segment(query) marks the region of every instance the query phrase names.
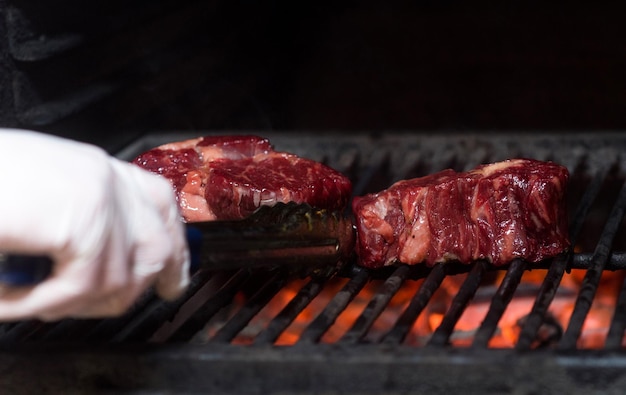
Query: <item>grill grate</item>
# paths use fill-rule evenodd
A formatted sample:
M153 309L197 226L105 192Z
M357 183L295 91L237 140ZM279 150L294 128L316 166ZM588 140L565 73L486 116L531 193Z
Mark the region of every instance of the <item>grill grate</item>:
M621 288L614 315L607 337L605 344L605 349L616 349L621 347L625 329L626 329L626 280Z
M374 323L377 318L387 306L393 297L407 278L409 274L409 266L401 266L394 271L381 286L380 292L376 293L362 313L357 319L351 328L340 341L341 344L356 344L362 339Z
M594 253L591 266L587 271L581 287L571 319L566 331L559 345L563 349L571 349L576 347L576 342L580 335L583 323L590 309L592 301L600 281L601 274L605 267L615 235L622 220L624 215L624 209L626 205L626 184L624 184L602 234L599 242Z
M460 170L511 157L527 157L554 161L567 166L571 174L569 199L570 235L577 250L533 266L517 259L504 268L494 268L482 261L470 265L400 266L371 271L351 264L299 278L281 271L247 270L213 273L201 270L194 274L188 291L176 301L164 302L149 291L125 316L104 320L65 320L48 324L33 320L0 325L1 358L10 357L10 366L0 382L4 387L35 393L55 388L64 393L68 377L79 377L73 385L79 391L90 393L115 390L130 393L347 393L416 393L446 394L460 389L469 394L532 393L606 393L626 386L623 340L626 323L626 280L619 292L603 350L579 348L580 334L604 272L626 270L626 229L623 218L626 201L626 171L621 153L626 151L626 137L613 133L581 135L526 135L506 136L487 134L432 136L394 132L383 136L268 133L277 148L327 163L352 178L356 195L379 190L400 179L419 176L449 167ZM490 347L508 308L521 296L530 297L529 312L519 326L519 335L514 347L502 349ZM452 278L461 284L429 337L415 341L414 328L439 303L437 297ZM466 347L454 347L461 316L478 301L488 307ZM177 134L158 134L144 137L118 154L123 159L132 159L136 154L164 142L193 137ZM562 296L577 297L571 319L562 329L549 310ZM314 305L314 314L301 328L294 345L277 348L281 338ZM576 268L586 271L580 290L564 290L565 275ZM343 333L332 332L336 325L360 301L366 299ZM258 322L268 306L288 288L291 297L269 316ZM536 287L522 283L522 277L531 270L543 276ZM391 312L395 315L383 330L376 325ZM502 273L502 280L496 288L490 279ZM393 304L398 295L405 299L400 308Z
M427 345L432 346L443 346L447 344L455 325L469 302L476 292L486 271L486 265L484 261L479 261L474 264L472 270L453 300L451 305L448 311L443 318L442 322L436 329Z
M613 196L608 187L624 180L619 153L626 145L626 140L616 134L602 134L598 137L521 135L513 137L490 135L447 136L443 137L393 133L384 136L286 135L281 133L268 136L278 148L324 162L353 178L356 195L381 189L400 179L418 176L449 167L464 171L481 163L513 157L530 157L562 163L569 168L574 182L572 207L577 206L570 225L571 241L589 239L596 229L588 229L589 217L605 206L607 197ZM399 345L404 343L412 328L448 275L466 273L466 278L427 343L428 348L447 346L460 318L486 278L495 269L483 261L470 265L438 264L431 268L402 266L373 271L350 265L335 271L311 275L282 309L253 336L251 342L256 345L272 345L334 279L345 278L346 282L301 333L297 345L317 344L364 287L376 281L378 287L360 314L336 343L347 346L375 342L387 345ZM53 342L122 343L150 342L163 343L232 343L292 278L280 271L247 271L213 274L201 270L193 276L191 285L183 297L173 302L163 302L148 292L126 316L106 320L66 320L56 323L28 321L0 326L0 339L4 342L46 343ZM625 183L602 224L602 231L594 250L567 254L551 261L532 266L533 270L547 270L531 311L521 328L515 349L526 350L532 347L565 272L579 267L587 270L570 322L558 344L558 350L574 350L604 270L622 270L626 268L626 255L614 247L623 244L620 233L626 201ZM472 349L487 348L510 301L514 298L523 274L532 268L522 260L514 260L507 268L506 274L492 297L488 310L472 341ZM390 328L376 340L368 336L374 324L404 285L417 279L420 283L413 296ZM626 295L622 290L606 341L606 348L620 348L626 322ZM130 159L137 154L163 142L183 139L191 136L161 134L144 137L119 154L122 159ZM233 301L244 289L247 299L224 319L224 310L234 309ZM223 322L212 333L206 331L211 321Z
M521 280L523 273L526 268L526 262L516 259L511 264L504 278L492 300L490 307L484 320L477 332L474 339L473 347L487 347L489 341L496 329L497 325L510 301L513 297L516 290Z
M407 308L399 318L396 324L384 339L384 343L389 344L397 344L402 342L408 334L414 322L426 306L433 294L438 289L446 275L446 266L442 264L436 264L418 291L413 298Z
M291 299L288 305L269 323L268 327L255 338L255 344L273 344L309 303L321 292L325 284L334 273L333 272L323 276L317 276L313 278L299 291L295 297Z

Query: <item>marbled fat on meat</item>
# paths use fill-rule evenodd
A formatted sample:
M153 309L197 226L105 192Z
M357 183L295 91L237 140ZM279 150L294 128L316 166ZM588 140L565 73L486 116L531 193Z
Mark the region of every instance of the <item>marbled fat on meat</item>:
M244 218L263 205L271 206L279 202L307 203L315 207L340 210L346 207L351 196L352 188L350 180L340 173L320 163L288 153L274 151L268 140L257 136L210 136L166 144L151 150L137 157L132 163L168 178L176 191L178 200L184 219L188 222L205 221L219 219L237 219Z
M357 227L357 254L361 265L374 268L401 262L408 264L424 263L429 265L454 260L466 263L483 258L497 265L504 265L516 257L535 262L560 254L569 246L567 211L565 201L568 172L565 167L553 163L526 159L515 159L482 166L468 172L459 173L447 170L421 178L399 181L384 191L354 198L352 205Z

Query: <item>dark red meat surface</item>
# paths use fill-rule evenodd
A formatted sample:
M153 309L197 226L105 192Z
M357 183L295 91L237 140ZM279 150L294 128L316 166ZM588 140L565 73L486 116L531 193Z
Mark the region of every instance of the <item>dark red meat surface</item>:
M454 260L466 263L483 258L497 265L504 265L516 257L535 262L560 254L569 246L565 197L569 174L566 168L553 163L522 159L516 159L482 166L468 172L459 173L449 170L424 177L398 182L382 192L354 198L352 205L357 227L357 253L361 265L375 268L399 262L410 264L425 263L429 265Z
M274 151L268 140L257 136L209 136L160 146L137 157L133 163L168 178L176 191L179 204L186 221L191 222L221 219L243 219L264 204L271 206L279 202L307 203L315 207L340 210L348 205L352 190L350 180L340 173L320 163L287 153Z

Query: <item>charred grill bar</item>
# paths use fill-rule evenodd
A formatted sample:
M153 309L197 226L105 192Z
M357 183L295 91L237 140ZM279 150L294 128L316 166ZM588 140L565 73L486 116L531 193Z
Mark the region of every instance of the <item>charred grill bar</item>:
M381 270L366 270L350 262L342 267L316 271L305 278L287 302L254 331L247 327L293 279L287 270L243 270L217 273L197 271L187 292L176 302L162 302L148 292L125 316L104 320L66 320L52 324L33 321L2 324L0 333L3 349L0 357L7 373L0 380L4 388L40 389L69 382L83 390L103 389L200 392L264 393L274 391L388 393L426 390L439 394L461 387L468 393L501 393L513 390L553 392L567 390L571 392L600 391L626 386L622 343L626 321L626 283L615 299L616 306L603 349L588 350L576 347L603 272L626 270L626 234L623 227L626 202L625 172L620 154L626 150L626 139L617 134L536 136L523 134L513 137L479 134L440 137L394 133L377 136L363 134L345 136L310 134L293 135L277 133L267 135L279 149L320 160L352 177L357 194L378 190L399 179L417 176L449 167L461 170L486 162L521 156L554 161L567 165L572 175L570 185L570 233L577 250L534 266L517 259L504 268L494 268L482 261L469 265L448 264L389 267ZM504 313L514 299L524 273L531 269L545 274L514 348L496 349L488 347ZM569 324L544 343L537 337L566 272L573 269L586 269ZM438 325L423 346L407 344L406 338L447 277L463 272L465 278ZM489 276L503 269L507 272L490 298L489 308L468 347L452 347L451 339L459 319ZM277 346L277 340L312 302L339 278L345 282L289 346ZM367 304L337 341L327 342L324 337L359 293L375 281L376 287ZM386 332L372 337L372 329L399 290L420 280L412 297ZM165 133L143 137L118 154L123 160L174 137ZM238 344L244 331L248 344Z

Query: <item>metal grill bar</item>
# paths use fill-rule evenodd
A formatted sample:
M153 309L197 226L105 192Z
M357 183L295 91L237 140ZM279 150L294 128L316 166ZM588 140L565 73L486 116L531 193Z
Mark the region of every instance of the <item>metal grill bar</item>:
M146 292L130 311L120 317L101 320L65 320L55 324L37 340L49 342L54 342L71 340L75 341L79 340L89 343L143 341L147 339L167 321L173 318L180 308L208 282L212 275L208 271L200 270L191 277L190 283L184 294L174 301L167 302L157 297L153 289Z
M568 263L571 254L556 258L551 267L550 267L541 287L532 309L527 318L523 326L515 348L518 350L526 350L530 348L543 321L548 308L552 301L559 285ZM576 241L585 219L592 204L599 192L608 172L608 167L604 167L595 175L580 201L570 228L570 239L573 245Z
M484 319L475 336L472 347L487 347L489 341L496 329L497 325L513 296L520 282L526 266L526 262L516 258L512 263L492 300L488 311Z
M580 335L584 321L589 311L599 283L601 276L610 253L612 243L624 215L626 207L626 181L622 187L617 200L612 210L594 254L593 264L588 270L583 280L569 324L561 340L558 345L559 349L571 349L576 347L576 343Z
M549 306L553 299L567 266L568 259L564 257L555 261L550 268L540 288L539 292L532 309L528 315L520 333L518 341L516 345L516 350L522 350L529 349L534 341L537 333L543 321Z
M88 336L89 338L100 339L108 333L116 333L112 340L114 342L137 341L148 339L162 326L163 322L171 320L184 304L204 286L211 278L211 272L200 270L192 276L189 286L182 297L172 302L165 302L159 299L152 300L147 307L137 314L120 329L115 331L111 330L106 320L102 322L101 326L95 328Z
M385 336L382 341L385 344L397 344L402 343L410 331L414 323L441 284L446 275L446 265L441 263L434 266L429 274L422 284L420 288L413 297L409 305L398 319L394 326Z
M236 293L249 277L249 272L242 269L233 275L216 293L213 297L207 299L205 303L179 328L166 340L171 341L188 341L205 326L209 319L215 315L220 309L230 303Z
M335 272L322 276L318 276L311 279L298 293L268 325L268 327L255 337L254 344L270 344L274 343L296 318L322 290L325 284Z
M429 346L442 346L446 345L458 320L464 312L465 308L476 292L481 282L483 276L486 271L486 261L477 261L456 295L453 300L440 325L435 331L427 344Z
M341 339L338 343L345 344L356 344L362 339L375 321L389 303L392 298L397 292L408 276L410 269L408 265L402 265L384 282L379 290L372 299L350 329Z
M8 344L26 340L30 336L34 333L40 330L44 326L50 325L41 322L37 320L28 320L26 321L22 321L10 326L2 336L1 335L0 341Z
M330 327L341 313L360 291L370 278L367 270L362 269L360 270L355 270L355 274L335 296L322 312L303 332L297 343L316 343Z
M282 272L275 272L264 284L236 314L220 329L210 341L216 343L227 343L234 339L241 330L243 330L253 317L257 315L260 311L280 290L286 282L286 278Z
M55 323L51 323L49 327L31 335L28 341L45 342L82 342L87 343L91 342L96 343L106 342L114 332L99 338L94 339L88 336L94 328L99 326L102 321L94 319L88 320L80 320L68 319Z
M610 256L607 261L604 269L613 271L620 270L626 270L626 253L620 252L615 252L610 254ZM569 267L571 269L585 269L589 268L592 263L593 259L593 254L575 254L571 259Z
M60 341L73 340L82 340L82 336L95 325L97 321L84 319L85 320L65 319L58 322L42 322L38 328L25 334L21 341L28 342L34 342L44 340Z
M621 348L625 329L626 331L626 277L621 288L614 313L605 343L605 348L610 349L616 349Z

